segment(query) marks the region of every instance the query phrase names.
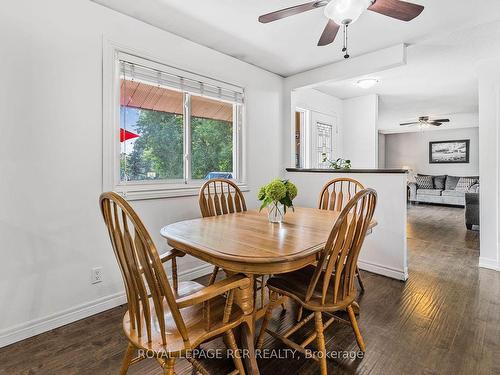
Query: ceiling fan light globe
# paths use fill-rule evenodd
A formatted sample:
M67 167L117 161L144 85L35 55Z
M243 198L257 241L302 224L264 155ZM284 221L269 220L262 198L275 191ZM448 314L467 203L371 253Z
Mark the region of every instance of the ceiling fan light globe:
M339 25L348 25L355 22L361 15L373 2L372 0L331 0L328 4L324 9L324 13L326 17L332 20Z

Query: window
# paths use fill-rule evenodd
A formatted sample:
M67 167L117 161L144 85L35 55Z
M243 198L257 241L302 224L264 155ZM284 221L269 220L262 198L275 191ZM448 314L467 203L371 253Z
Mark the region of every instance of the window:
M328 168L328 162L323 162L325 157L331 161L333 152L332 141L333 137L332 132L333 125L319 122L314 125L316 125L316 134L317 138L315 146L316 150L316 157L317 163L319 168Z
M117 98L115 102L114 132L115 136L112 141L115 151L113 166L113 189L129 196L148 197L183 195L190 189L195 193L204 180L215 177L230 178L241 184L243 180L241 145L244 92L241 88L173 68L121 52L116 52L115 57L114 91Z

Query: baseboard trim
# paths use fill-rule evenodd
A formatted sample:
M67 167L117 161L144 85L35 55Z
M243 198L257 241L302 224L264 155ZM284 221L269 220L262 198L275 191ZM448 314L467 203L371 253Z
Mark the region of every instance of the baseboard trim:
M189 281L206 275L212 272L214 266L211 264L204 264L194 268L181 272L178 273L179 280L182 281Z
M79 320L118 306L126 302L125 294L122 292L108 296L68 309L62 311L45 317L33 320L27 322L7 329L0 332L0 348L54 329Z
M498 260L489 258L480 257L479 260L479 267L483 268L490 269L497 271L500 271L500 263Z
M57 328L108 310L126 303L126 298L124 292L121 292L108 296L64 310L60 312L41 318L32 320L22 324L0 331L0 348ZM179 273L179 280L182 281L192 280L210 273L213 268L211 264L205 264L189 270Z
M358 266L360 269L368 271L377 274L402 281L406 281L408 278L408 270L406 266L403 270L389 267L381 265L376 263L364 261L358 259Z

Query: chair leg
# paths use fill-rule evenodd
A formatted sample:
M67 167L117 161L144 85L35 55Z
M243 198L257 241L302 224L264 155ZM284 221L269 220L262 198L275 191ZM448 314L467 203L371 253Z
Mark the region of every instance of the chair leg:
M171 262L172 264L172 272L173 288L175 293L178 293L178 279L177 262L175 257L173 257Z
M175 358L167 358L166 360L165 358L163 369L164 375L175 375L174 367L175 363Z
M125 375L127 373L135 351L135 347L131 344L129 342L122 364L119 374L121 375Z
M186 357L187 361L192 365L192 374L210 375L206 369L204 368L202 364L193 358L191 357Z
M317 336L316 337L318 350L320 354L319 363L320 363L321 375L327 375L327 367L326 354L325 341L323 331L323 325L321 312L315 312L315 327Z
M359 349L364 353L366 349L365 344L360 332L355 315L355 314L351 305L347 307L347 311L351 324L351 325L355 334L356 340L358 344Z
M363 293L365 290L364 286L360 273L359 268L356 266L357 279L361 290Z
M227 344L232 351L233 353L233 357L232 355L233 361L235 366L238 371L239 375L245 375L245 372L242 360L239 354L238 346L237 346L234 334L232 330L229 330L226 334L226 340Z
M215 281L219 270L219 267L217 266L215 266L212 273L211 277L210 277L208 285L210 285L214 284Z
M260 332L257 341L256 347L257 349L261 349L263 345L264 338L266 329L272 316L273 309L277 299L277 293L273 291L270 291L270 301L267 308L262 324Z
M296 317L297 322L300 322L302 320L303 310L303 306L301 305L299 305L297 315L297 319Z

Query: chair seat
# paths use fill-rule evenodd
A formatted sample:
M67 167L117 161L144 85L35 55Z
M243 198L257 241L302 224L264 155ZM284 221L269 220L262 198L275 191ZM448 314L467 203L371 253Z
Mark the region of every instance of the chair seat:
M239 325L244 318L244 314L240 308L233 302L231 317L228 324L222 325L224 309L227 300L221 295L210 300L210 321L212 323L207 331L206 320L204 317L203 304L199 304L181 309L180 312L183 318L186 328L189 333L190 344L190 348L195 348L205 341L226 331ZM166 334L167 346L163 347L159 324L155 318L151 326L152 332L152 338L151 342L147 342L146 326L143 312L141 312L143 323L142 327L143 333L140 337L136 329L132 329L128 310L123 319L123 327L126 334L136 347L152 350L156 352L167 353L173 357L182 355L185 350L185 344L171 313L168 304L164 298L163 308L165 312ZM177 298L188 296L205 287L193 281L179 283ZM154 317L154 309L152 297L150 300L150 309Z
M339 295L337 303L329 302L333 301L333 287L331 287L334 282L334 276L331 277L329 290L332 290L332 294L326 296L325 304L321 304L323 280L324 272L320 277L315 290L310 300L305 303L307 290L311 279L316 268L316 265L309 265L304 268L288 273L281 274L271 277L267 283L268 288L280 294L286 295L300 303L305 308L312 311L332 311L343 310L355 300L357 290L353 287L350 292L343 300Z

